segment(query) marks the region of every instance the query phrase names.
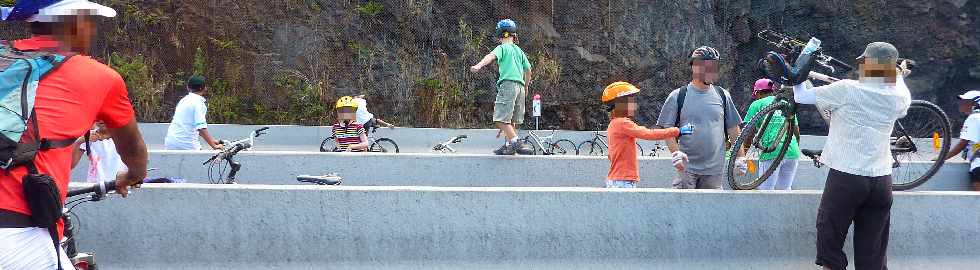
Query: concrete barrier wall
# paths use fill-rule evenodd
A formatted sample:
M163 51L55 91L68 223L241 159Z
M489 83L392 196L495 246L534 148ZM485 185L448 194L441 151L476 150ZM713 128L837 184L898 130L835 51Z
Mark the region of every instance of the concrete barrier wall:
M379 129L376 134L377 138L386 137L395 140L403 153L431 153L431 148L436 145L458 135L469 135L467 139L460 143L453 145L460 153L483 154L488 154L502 143L502 139L496 137L497 129L445 129L423 128L398 128L396 129ZM280 125L271 125L268 134L259 138L256 143L256 150L301 151L318 151L321 141L331 135L329 127ZM250 132L264 126L250 125L233 125L217 124L209 126L209 130L215 138L232 140L247 137ZM169 123L145 123L140 125L144 138L151 149L163 149L163 143ZM578 144L584 141L591 140L594 136L594 132L588 131L559 131L557 138L567 139ZM802 136L801 145L805 148L820 149L824 142L824 137L816 136ZM640 141L641 146L647 151L653 149L656 142ZM551 131L542 131L537 135L542 136L550 135ZM526 132L521 130L521 137L526 136ZM660 155L667 155L666 151L662 151Z
M820 196L819 192L741 192L640 189L636 190L611 190L588 188L488 188L275 186L174 184L170 185L146 185L129 199L115 199L76 207L79 218L78 243L80 250L95 251L102 269L733 269L814 269L815 215ZM965 192L897 192L893 208L889 253L890 269L976 269L980 250L980 215L980 194Z
M540 186L551 187L602 187L610 165L606 157L574 156L504 156L461 154L454 155L434 154L332 153L242 151L238 158L243 167L239 174L239 184L295 184L295 175L306 174L317 175L331 173L337 173L344 177L346 185L369 186L518 187ZM208 167L202 165L214 152L152 151L150 159L150 167L159 169L150 173L151 177L179 177L195 183L207 183ZM949 162L928 182L916 190L969 190L968 165L963 162ZM676 174L669 159L644 157L640 161L641 187L669 187ZM827 168L815 168L810 160L801 160L794 189L821 190L827 173ZM76 181L84 181L88 165L83 162L74 172L73 177Z

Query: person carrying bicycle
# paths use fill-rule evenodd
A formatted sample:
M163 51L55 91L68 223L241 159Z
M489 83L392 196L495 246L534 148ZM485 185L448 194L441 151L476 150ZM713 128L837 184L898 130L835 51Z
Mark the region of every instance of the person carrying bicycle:
M333 138L335 138L338 152L365 152L369 147L368 142L367 133L364 127L356 122L356 118L355 113L358 107L358 105L351 96L342 96L336 103L335 108L337 111L337 122L332 127Z
M960 112L968 115L962 126L959 142L951 149L945 158L947 160L956 156L960 153L965 151L966 160L970 163L970 168L969 173L972 189L974 191L980 191L980 159L977 159L977 155L980 150L980 91L969 91L959 96L960 100L959 109Z
M535 153L531 146L521 142L517 136L516 129L523 123L525 115L525 105L527 93L527 88L530 83L532 66L523 50L515 42L517 35L517 24L512 20L506 19L498 22L496 28L496 34L500 45L475 65L470 67L470 71L474 73L478 72L485 66L495 61L498 65L499 78L496 83L497 93L494 105L493 121L498 128L505 135L505 144L493 152L498 155L511 155L516 154L529 155Z
M725 166L726 141L736 139L739 133L740 116L728 91L714 84L718 78L718 66L720 55L716 49L704 46L692 50L689 57L693 78L689 84L671 92L663 106L657 122L658 127L677 127L681 123L692 123L700 130L695 135L665 139L673 158L673 164L678 172L678 177L673 181L672 186L679 189L722 189Z
M896 120L905 116L912 102L909 89L905 86L903 76L907 74L904 63L896 69L899 53L893 45L883 42L869 43L861 56L857 58L859 63L859 80L842 80L821 87L811 88L806 84L793 82L795 102L802 104L815 104L819 110L831 112L828 138L819 161L830 167L817 214L817 247L816 264L832 270L844 270L848 263L843 248L850 223L854 223L854 239L855 269L887 269L887 251L890 223L890 212L893 200L892 193L892 169L893 159L890 149L891 134Z
M607 131L609 147L608 158L610 162L610 167L606 181L606 188L636 188L636 183L640 180L638 171L639 165L636 144L636 139L655 140L660 140L668 138L676 138L682 134L682 130L675 127L663 129L650 129L636 124L632 119L636 113L637 107L636 96L641 90L628 82L615 82L606 87L602 93L601 100L607 107L611 119ZM683 134L689 134L693 132L693 126L685 126Z
M52 69L37 81L32 116L28 121L33 128L23 134L32 141L13 142L18 145L33 145L38 152L22 163L7 163L8 167L0 175L0 270L73 269L69 260L57 243L63 229L60 208L39 206L63 206L70 178L72 151L70 147L75 140L88 132L96 120L103 120L117 147L116 151L129 170L115 176L118 192L124 196L128 194L128 187L140 184L146 176L147 153L123 79L115 70L89 57L96 34L97 17L115 17L116 11L111 8L84 0L40 1L20 0L11 8L4 8L4 21L30 21L31 38L3 44L15 51L46 54L60 58L60 65ZM20 120L20 115L3 115L10 120ZM52 219L57 220L57 226L43 224ZM37 193L39 187L50 187L52 181L54 186Z
M367 102L365 98L364 100L365 95L357 95L353 97L353 101L356 103L357 107L355 114L356 122L364 127L366 131L371 132L372 129L378 129L379 124L385 127L392 128L396 127L394 125L384 121L380 119L375 118L374 114L370 113L367 108Z
M758 187L759 190L791 190L792 184L794 180L801 152L797 139L794 137L791 142L783 159L776 170L772 174L772 176ZM756 100L751 103L744 118L743 124L748 125L750 120L761 110L774 103L776 99L773 95L781 86L771 80L763 78L756 81L753 87L752 95ZM759 138L766 141L762 143L767 146L779 137L779 129L786 120L782 114L773 114L770 124ZM762 172L766 171L779 154L779 151L761 152L758 158L759 166L758 171ZM779 143L774 149L782 149L782 143ZM752 141L743 145L752 145ZM748 136L748 138L756 138L755 136ZM797 130L792 134L799 134ZM755 131L760 127L756 126ZM794 117L794 121L799 121ZM798 130L798 124L796 126Z

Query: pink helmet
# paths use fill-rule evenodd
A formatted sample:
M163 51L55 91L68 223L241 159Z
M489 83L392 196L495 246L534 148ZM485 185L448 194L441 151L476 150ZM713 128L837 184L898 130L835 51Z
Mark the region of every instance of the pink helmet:
M774 90L775 86L775 85L770 79L764 78L756 81L754 84L753 90Z
M757 80L754 84L752 94L752 99L757 99L765 93L766 94L773 91L777 88L776 83L775 83L769 79L764 78Z

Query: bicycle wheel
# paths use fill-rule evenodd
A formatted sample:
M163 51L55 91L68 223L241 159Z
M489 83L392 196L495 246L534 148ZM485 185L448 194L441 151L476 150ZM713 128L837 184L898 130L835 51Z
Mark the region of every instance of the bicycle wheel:
M727 160L726 173L730 187L735 190L748 190L756 188L764 182L777 169L794 137L795 127L794 122L783 114L792 109L790 103L780 102L766 107L756 114L739 134L735 142L729 150ZM736 167L737 159L730 153L738 153L738 149L744 149L747 168L746 173L742 174ZM759 170L762 156L769 156L776 152L775 157L764 171ZM774 138L764 138L764 130L779 129ZM782 117L782 123L772 121L777 117Z
M393 140L386 138L380 138L370 145L369 152L395 153L399 153L399 149L397 144Z
M531 155L534 155L545 154L546 152L538 147L537 140L533 137L529 135L520 140L521 143L528 145L531 147L532 151Z
M906 116L896 121L891 140L891 150L893 158L893 190L907 190L912 189L924 183L937 173L944 163L944 158L948 153L951 142L950 124L947 115L937 106L927 101L915 100L911 105Z
M599 143L594 140L584 141L578 147L580 155L581 154L593 156L601 156L605 155L605 147Z
M575 143L569 140L565 139L561 139L550 145L550 153L557 155L579 155L579 150Z
M636 144L637 148L637 153L638 157L640 157L644 156L644 150L641 145L640 145L638 141Z
M325 139L321 142L320 149L319 147L320 152L332 152L336 150L337 149L336 145L336 141L334 137L332 136Z

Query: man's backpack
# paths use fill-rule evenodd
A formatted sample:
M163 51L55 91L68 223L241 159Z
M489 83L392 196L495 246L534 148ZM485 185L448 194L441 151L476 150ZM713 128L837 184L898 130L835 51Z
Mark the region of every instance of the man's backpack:
M71 146L76 139L52 140L40 137L34 110L35 99L39 81L72 57L44 52L15 50L9 42L0 42L0 136L0 169L8 170L15 167L25 165L33 173L37 173L32 163L38 151Z
M724 126L726 141L727 143L728 134L727 129L728 115L727 96L722 88L717 86L712 85L712 87L717 93L720 97L722 105ZM677 103L676 117L674 127L680 127L680 119L682 110L688 90L689 90L687 86L680 88L676 99Z
M41 137L34 109L35 101L39 82L71 57L41 51L21 51L14 48L10 42L2 41L0 45L0 168L6 173L15 167L26 166L28 174L22 178L24 196L31 211L31 221L37 227L47 228L52 239L58 260L58 270L62 269L61 265L58 233L55 227L57 220L61 218L63 203L60 199L60 193L56 182L51 176L40 173L34 163L37 153L46 150L71 146L76 139L49 140Z

